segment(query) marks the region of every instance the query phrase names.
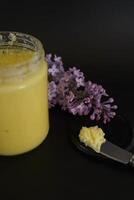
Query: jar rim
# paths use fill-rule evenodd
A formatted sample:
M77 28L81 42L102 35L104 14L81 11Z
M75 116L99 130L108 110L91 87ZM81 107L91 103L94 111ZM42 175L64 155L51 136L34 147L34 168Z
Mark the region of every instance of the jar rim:
M0 47L1 49L6 48L4 49L17 48L23 48L31 50L36 53L33 56L27 60L16 64L12 64L12 63L5 66L4 65L0 67L0 79L2 75L2 77L5 77L7 78L13 76L12 77L21 74L19 75L24 75L25 72L30 70L25 69L26 67L30 66L30 69L32 72L32 65L33 67L42 59L44 59L44 51L43 46L40 40L33 36L29 34L25 33L10 31L0 31Z

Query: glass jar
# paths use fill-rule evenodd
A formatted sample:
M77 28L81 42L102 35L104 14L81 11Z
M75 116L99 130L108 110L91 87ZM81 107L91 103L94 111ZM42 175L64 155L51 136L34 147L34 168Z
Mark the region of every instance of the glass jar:
M47 64L44 58L44 51L41 42L33 36L21 33L13 32L0 32L0 155L14 155L23 153L33 149L39 145L46 137L48 133L49 126L48 113L48 92L47 83L48 85L47 76Z

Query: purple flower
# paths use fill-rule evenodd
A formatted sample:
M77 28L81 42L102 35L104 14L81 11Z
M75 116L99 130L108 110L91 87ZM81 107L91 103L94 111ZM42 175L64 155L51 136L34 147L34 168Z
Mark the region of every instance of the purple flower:
M69 108L69 112L70 112L75 115L78 114L81 116L84 115L88 115L89 114L89 110L88 105L87 105L83 102L81 102L81 103L77 105L73 104L75 105Z
M64 72L63 64L62 61L61 57L57 57L55 54L54 59L52 59L52 55L51 54L47 54L46 56L46 60L48 64L49 69L48 67L49 76L51 73L52 76L56 76L57 74L56 73L59 73ZM53 68L55 73L53 74L53 70L52 70Z
M110 121L115 115L115 111L117 107L118 106L114 105L113 106L114 100L113 98L109 98L108 95L105 90L102 86L97 84L90 81L85 81L84 73L75 67L69 68L69 70L65 71L63 65L63 63L61 57L54 56L54 59L51 54L47 54L46 56L46 60L48 63L48 75L49 83L48 90L49 108L53 107L57 104L61 106L61 109L66 110L67 110L74 115L78 114L79 115L89 115L90 119L93 120L100 120L102 119L104 123L106 123ZM106 99L105 101L102 99Z
M64 71L63 64L61 57L57 57L56 54L53 59L51 54L47 54L46 56L46 60L48 64L48 76L50 81L52 81L52 80L56 83L58 83L60 79L63 75Z
M54 107L56 105L57 101L56 98L57 100L57 86L54 81L50 81L52 82L49 82L48 87L48 94L49 108Z
M75 80L78 88L81 86L84 86L85 84L85 78L83 72L82 72L78 69L75 67L71 68L69 68L69 72L71 72L72 78L73 79Z

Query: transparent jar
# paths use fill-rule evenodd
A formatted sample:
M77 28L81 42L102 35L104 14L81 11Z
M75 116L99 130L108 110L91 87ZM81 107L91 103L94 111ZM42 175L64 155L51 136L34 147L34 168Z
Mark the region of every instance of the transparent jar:
M0 155L14 155L23 153L33 149L39 145L46 137L48 133L49 126L48 113L48 109L47 70L47 64L44 58L44 51L41 42L33 36L21 33L13 32L0 32Z

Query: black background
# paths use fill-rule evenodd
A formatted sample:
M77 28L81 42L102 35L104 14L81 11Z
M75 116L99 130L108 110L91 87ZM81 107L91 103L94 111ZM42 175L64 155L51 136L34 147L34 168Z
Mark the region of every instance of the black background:
M134 78L134 1L128 1L62 1L44 1L28 2L20 1L16 2L10 1L0 2L0 30L9 30L23 32L31 34L39 38L43 43L46 53L52 53L62 56L65 67L75 66L80 68L85 74L86 78L103 85L114 98L119 107L119 112L125 114L134 127L134 120L133 116L134 110L134 95L133 90ZM117 164L105 162L85 156L75 149L71 144L69 140L69 134L73 133L73 127L77 126L78 121L68 113L63 113L58 109L50 110L50 131L47 140L35 150L23 155L9 158L5 157L0 157L0 196L1 200L14 199L77 199L92 198L96 199L101 198L106 199L110 197L115 198L127 199L133 196L134 178L134 174L133 170ZM125 134L119 128L115 134Z

